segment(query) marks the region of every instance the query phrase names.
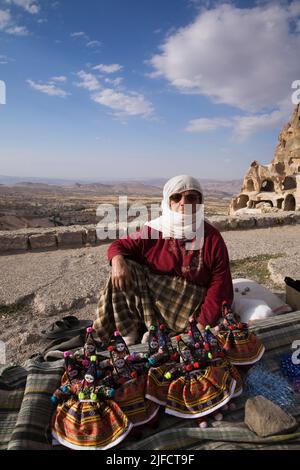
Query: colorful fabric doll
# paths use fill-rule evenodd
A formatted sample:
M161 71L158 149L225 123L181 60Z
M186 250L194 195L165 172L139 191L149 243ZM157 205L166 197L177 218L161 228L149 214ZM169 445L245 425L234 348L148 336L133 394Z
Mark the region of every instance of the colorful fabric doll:
M158 366L163 364L169 361L172 356L172 360L176 360L178 358L178 354L173 347L170 337L168 336L167 327L164 323L160 323L157 327L153 326L150 327L149 337L148 341L149 353L149 362L151 366Z
M159 409L159 406L145 398L145 393L147 377L146 373L139 374L131 365L130 361L127 360L129 350L121 334L118 331L114 333L114 342L109 347L111 357L111 361L114 368L114 379L119 382L119 387L116 389L115 400L119 405L123 411L128 417L134 426L138 426L149 422L155 417Z
M72 449L84 450L88 449L93 450L106 450L120 443L128 434L131 431L132 425L121 409L112 398L114 395L114 390L103 385L101 381L97 381L96 366L96 362L91 361L83 380L81 381L76 380L64 385L63 388L55 392L51 401L56 403L57 407L52 420L52 437L61 444Z
M86 337L84 347L84 355L86 358L90 358L92 356L96 354L97 345L92 335L93 331L93 329L92 327L88 327L86 331Z
M80 381L83 371L82 361L77 360L76 356L72 356L70 351L65 351L64 353L65 365L65 371L62 377L61 381L61 385L70 384L71 382L75 382L76 380Z
M201 346L196 349L190 344L184 342L181 336L177 336L178 350L182 363L174 369L173 374L169 370L168 377L171 381L168 392L166 408L166 413L179 417L192 419L202 417L212 413L219 409L229 402L233 395L236 384L235 380L231 375L228 369L217 365L212 365L210 362L211 353ZM194 352L197 351L197 356Z
M153 402L163 406L166 405L168 390L171 382L165 377L169 369L173 370L174 366L179 360L179 354L173 347L167 332L166 326L161 323L158 327L152 326L150 328L148 344L149 350L149 359L148 359L150 367L147 378L146 397Z
M235 398L242 394L243 388L243 384L241 376L237 368L226 359L225 354L219 345L216 337L213 333L209 325L207 325L203 333L203 344L205 349L211 353L211 355L208 354L211 364L220 367L228 368L229 372L236 381L236 386L232 398Z
M104 376L103 370L99 367L99 363L105 359L105 357L99 353L99 350L103 351L104 343L100 342L101 343L95 341L92 333L94 331L92 327L87 327L86 332L85 343L82 349L79 350L74 353L73 356L82 366L84 373L89 366L91 358L96 358L97 364L97 378Z
M236 382L236 386L233 393L232 398L239 396L242 392L243 388L241 377L237 369L224 358L225 354L218 345L218 342L209 325L206 326L204 331L202 333L198 328L196 319L191 319L189 323L188 336L188 342L195 350L194 352L197 359L201 361L208 361L208 364L224 368L228 370L230 374ZM221 412L236 409L235 405L232 401L228 404L226 404L221 408L212 414L213 420L220 421L224 418ZM205 428L209 425L205 417L197 418L197 423L201 428Z
M217 328L217 339L220 346L223 350L227 359L231 364L240 366L247 365L251 365L259 361L264 353L265 349L260 341L253 332L250 332L247 324L239 321L237 315L231 310L231 306L225 302L222 304L222 318Z

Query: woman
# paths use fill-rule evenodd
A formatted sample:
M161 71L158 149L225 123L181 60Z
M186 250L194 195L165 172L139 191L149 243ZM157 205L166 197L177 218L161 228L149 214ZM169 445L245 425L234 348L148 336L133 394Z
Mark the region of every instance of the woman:
M94 326L100 338L108 340L115 330L119 330L128 345L139 343L143 333L158 322L164 322L174 334L186 331L189 319L195 317L201 330L207 325L214 326L220 317L222 302L233 303L233 290L227 249L220 232L202 217L203 192L200 183L195 178L182 174L171 179L164 185L161 216L145 224L141 230L130 236L114 241L108 249L108 258L112 267L112 274L99 300L96 319Z

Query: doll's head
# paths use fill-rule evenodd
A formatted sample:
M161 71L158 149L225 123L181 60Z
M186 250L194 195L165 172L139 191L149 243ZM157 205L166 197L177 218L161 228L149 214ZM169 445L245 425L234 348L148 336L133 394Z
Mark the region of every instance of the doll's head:
M69 380L73 380L77 378L78 378L79 374L81 368L80 365L71 354L69 351L65 351L67 352L64 352L65 366L66 372L69 379Z
M181 353L182 357L185 362L193 360L192 359L192 354L190 349L188 348L186 348L181 351Z
M153 350L157 351L159 347L159 343L157 337L153 336L151 339L150 344L150 349Z
M96 344L94 339L92 335L93 331L93 329L92 327L88 327L86 331L86 337L84 347L84 352L86 356L90 356L96 353Z
M91 362L85 374L84 378L85 382L89 385L93 384L96 378L96 367L95 362Z
M124 352L125 350L125 344L121 342L117 342L116 344L116 348L115 348L117 352Z
M124 340L124 339L119 331L115 331L114 334L114 339L112 343L110 348L109 348L112 353L113 351L115 356L122 355L122 356L125 355L130 354L129 350Z
M119 369L121 369L125 367L125 360L122 358L117 358L114 363L116 368Z

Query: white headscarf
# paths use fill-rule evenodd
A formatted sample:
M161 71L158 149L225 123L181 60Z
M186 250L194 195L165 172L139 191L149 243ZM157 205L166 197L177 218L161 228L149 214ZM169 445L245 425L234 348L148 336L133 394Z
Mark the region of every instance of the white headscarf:
M168 180L163 189L163 199L161 204L162 214L161 216L146 223L145 225L162 232L164 238L174 238L188 240L193 240L196 236L196 243L186 243L186 249L196 250L200 248L199 243L203 244L204 221L203 206L203 191L201 185L197 179L187 175L179 175ZM177 193L181 193L188 190L195 190L202 194L202 204L197 204L197 210L192 216L191 211L184 214L170 210L170 196Z

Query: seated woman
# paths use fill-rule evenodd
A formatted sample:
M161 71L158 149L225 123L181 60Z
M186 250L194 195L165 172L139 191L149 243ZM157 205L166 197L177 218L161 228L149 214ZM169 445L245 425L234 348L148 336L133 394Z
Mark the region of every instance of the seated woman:
M203 202L203 193L200 183L193 177L182 175L170 179L164 186L161 216L145 224L138 232L113 242L108 249L108 258L112 267L112 273L99 299L94 327L101 340L109 340L115 330L119 330L128 345L139 343L143 335L151 326L163 321L174 334L186 331L189 319L193 317L197 320L199 329L203 329L206 325L215 326L221 316L223 300L230 304L233 300L233 289L227 248L220 232L201 216L200 209ZM187 213L193 213L188 220L193 223L187 223Z

